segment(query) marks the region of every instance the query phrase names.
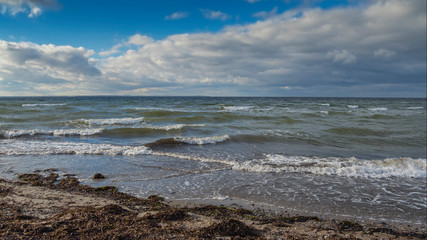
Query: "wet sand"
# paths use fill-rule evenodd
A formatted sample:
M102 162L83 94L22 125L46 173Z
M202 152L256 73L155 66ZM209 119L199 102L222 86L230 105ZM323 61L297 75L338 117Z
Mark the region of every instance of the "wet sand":
M168 202L158 196L151 196L146 199L138 198L120 192L114 187L109 186L94 188L80 184L78 180L72 176L59 176L53 171L48 170L39 174L21 174L16 181L11 181L0 179L0 239L427 239L426 226L388 225L384 223L361 223L350 219L346 220L324 219L314 216L294 216L275 214L260 209L252 210L229 206L199 205L172 202Z

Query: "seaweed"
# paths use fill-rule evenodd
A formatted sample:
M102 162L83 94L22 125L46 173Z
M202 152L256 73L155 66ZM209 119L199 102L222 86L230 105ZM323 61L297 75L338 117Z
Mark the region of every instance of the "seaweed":
M216 218L220 218L236 216L241 217L241 216L250 215L254 215L252 214L254 213L249 210L243 209L236 209L227 207L210 205L205 205L207 206L203 206L191 208L190 207L189 211L200 214L210 216L212 216Z
M160 222L173 221L181 221L189 218L189 216L185 210L181 209L166 209L152 215L151 214L143 218L150 221Z
M227 220L202 229L198 232L201 237L225 236L251 237L255 237L260 236L260 232L257 230L253 228L247 226L247 225L240 221L232 219Z
M341 221L338 225L339 230L344 231L363 231L364 227L359 224L353 221L348 221L344 220L346 221Z
M0 186L0 197L5 197L12 192L12 189L8 187L6 187Z

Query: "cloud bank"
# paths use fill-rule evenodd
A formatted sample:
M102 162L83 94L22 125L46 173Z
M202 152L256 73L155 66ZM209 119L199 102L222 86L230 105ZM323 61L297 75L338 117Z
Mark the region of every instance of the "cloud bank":
M173 35L161 40L155 40L149 37L137 34L109 50L96 55L93 51L81 48L0 41L0 94L7 95L19 94L15 89L23 89L22 93L45 94L72 94L78 92L82 94L180 95L325 96L413 96L425 97L426 75L426 1L397 1L375 1L370 6L323 10L318 8L299 11L288 11L252 24L227 27L216 33L200 33Z

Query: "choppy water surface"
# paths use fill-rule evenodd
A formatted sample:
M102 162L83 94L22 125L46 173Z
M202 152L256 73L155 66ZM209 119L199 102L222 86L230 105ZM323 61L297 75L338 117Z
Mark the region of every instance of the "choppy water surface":
M158 194L171 199L197 201L242 201L274 207L278 210L332 217L350 217L393 222L421 224L426 221L427 202L426 189L426 99L420 99L254 98L168 97L33 97L29 98L0 98L0 177L13 179L20 173L51 168L56 168L65 173L76 173L81 180L89 184L112 184L127 192L140 196ZM101 182L93 182L89 179L96 171L108 175L108 180Z

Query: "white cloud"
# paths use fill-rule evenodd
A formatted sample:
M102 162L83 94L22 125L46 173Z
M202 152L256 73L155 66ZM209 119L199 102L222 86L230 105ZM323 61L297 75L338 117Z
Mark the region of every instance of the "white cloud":
M353 54L347 51L348 50L337 51L339 50L334 50L329 52L325 55L329 58L333 59L334 62L337 62L345 64L355 63L357 59L357 57Z
M142 46L154 42L154 40L150 37L143 35L137 34L130 37L129 38L126 42L124 42L114 45L110 50L102 51L99 54L99 55L104 57L106 56L110 56L114 54L121 53L121 49L135 45L136 46Z
M147 36L134 35L111 49L118 54L104 59L90 60L91 51L81 48L24 43L0 42L0 65L2 82L0 93L19 85L26 92L28 85L46 93L73 93L79 90L83 94L208 95L286 95L291 94L303 96L351 96L375 96L382 94L417 91L418 96L425 96L426 60L426 22L425 1L397 1L376 1L370 6L329 9L305 9L297 19L294 12L287 12L269 19L246 25L227 27L216 33L202 33L173 35L161 40L154 40ZM57 83L62 80L64 88Z
M396 52L386 49L383 48L379 49L375 51L373 52L375 53L373 53L375 57L380 57L388 59L389 58L393 57L396 53Z
M206 9L201 9L200 11L202 12L205 18L212 20L219 20L223 21L227 20L231 18L231 16L227 14L220 11L214 11Z
M128 41L127 44L136 45L146 45L154 42L154 40L152 38L145 35L136 34L136 35L131 36Z
M174 12L176 13L172 13L172 14L165 17L165 20L176 20L186 18L190 15L189 14L188 12Z
M74 86L84 81L89 77L94 77L100 74L99 70L95 67L93 61L89 57L95 53L91 50L87 50L81 47L77 48L69 46L42 45L26 42L7 42L0 39L0 70L0 75L10 88L20 89L25 88L36 91L44 86L45 89L50 89L63 88L69 86Z
M28 17L36 17L42 14L42 8L51 7L55 7L59 6L59 3L55 0L0 0L1 11L2 15L8 13L14 16L15 15L22 12L24 13L28 13Z
M273 9L267 12L265 11L258 12L253 14L252 16L254 17L267 19L268 18L275 16L277 13L278 9L279 8L275 7Z

